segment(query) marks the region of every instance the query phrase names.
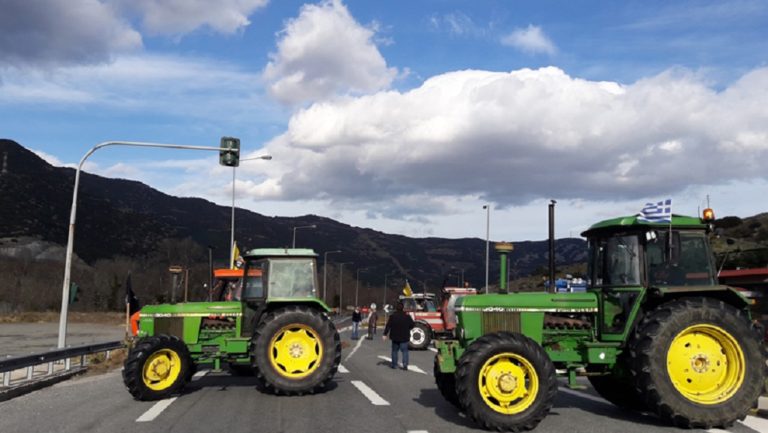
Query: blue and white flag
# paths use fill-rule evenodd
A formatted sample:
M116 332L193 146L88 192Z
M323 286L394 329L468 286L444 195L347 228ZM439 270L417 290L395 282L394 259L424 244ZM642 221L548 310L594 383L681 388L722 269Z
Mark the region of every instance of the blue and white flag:
M647 203L636 218L640 221L652 223L671 223L672 213L672 199L670 198L654 203Z

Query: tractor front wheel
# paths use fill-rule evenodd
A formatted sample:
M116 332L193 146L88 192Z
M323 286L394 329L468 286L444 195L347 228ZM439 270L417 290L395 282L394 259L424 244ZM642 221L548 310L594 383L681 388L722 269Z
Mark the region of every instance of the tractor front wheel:
M298 395L322 391L332 379L338 368L341 357L341 347L339 335L335 327L325 314L304 306L289 306L268 313L257 327L251 342L251 355L254 362L256 376L262 389L279 394Z
M459 360L456 375L456 391L461 406L469 417L479 424L490 430L518 432L535 428L548 413L553 403L557 390L557 384L554 365L542 347L526 336L514 333L500 332L483 336L471 344Z
M431 341L431 332L430 327L422 323L415 323L413 328L411 329L410 334L409 348L413 350L424 350L428 348Z
M192 361L187 346L176 336L158 335L141 339L130 351L124 364L123 375L124 383L135 399L144 401L162 399L180 391L189 379L190 373L193 369Z
M679 427L709 429L713 427L724 428L745 417L750 409L756 405L762 390L766 372L764 349L745 312L716 299L706 298L687 298L663 304L647 315L638 327L630 348L632 372L650 410Z

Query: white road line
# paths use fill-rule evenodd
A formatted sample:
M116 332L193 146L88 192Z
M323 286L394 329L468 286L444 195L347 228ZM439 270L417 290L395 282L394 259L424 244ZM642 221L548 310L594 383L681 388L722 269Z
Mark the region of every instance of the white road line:
M429 347L428 350L435 352L439 352L438 351L437 349L433 347Z
M359 348L363 342L365 340L362 338L360 339L359 339L357 343L350 353L347 356L344 360L344 362L347 362L354 354Z
M138 418L137 417L136 422L149 422L154 420L158 416L178 398L173 396L173 398L162 400L153 405L153 406Z
M389 402L385 400L380 396L376 392L361 381L351 381L352 385L356 387L365 397L369 399L373 405L382 406L388 406Z
M349 370L347 368L340 364L338 367L338 372L344 374L350 373L349 372Z
M210 372L210 370L201 370L197 372L192 376L191 381L196 381L200 379Z
M753 416L748 415L744 420L739 422L750 428L755 430L759 432L768 432L768 420L761 418Z
M408 430L407 433L430 433L426 430Z
M342 332L345 332L353 328L351 327L353 326L346 326L348 327L341 328L336 331L340 333Z
M408 367L408 371L410 371L418 373L428 375L425 371L414 365L409 365ZM392 362L392 359L388 357L382 356L378 356L378 358L382 359L390 363Z

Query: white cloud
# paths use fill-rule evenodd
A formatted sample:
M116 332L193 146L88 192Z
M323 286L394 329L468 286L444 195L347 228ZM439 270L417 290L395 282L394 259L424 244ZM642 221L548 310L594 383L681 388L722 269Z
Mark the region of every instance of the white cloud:
M230 34L242 29L250 24L249 16L258 9L262 8L267 5L269 0L218 0L214 2L207 0L112 0L122 8L140 15L144 29L152 35L182 35L203 27L207 27L221 33Z
M142 44L141 35L131 28L129 24L118 16L110 5L98 0L4 0L1 7L0 20L0 65L4 67L48 67L62 65L102 63L109 61L115 53L129 52L141 48Z
M526 28L520 28L516 29L508 35L501 39L502 44L516 48L528 53L535 54L542 53L552 55L556 53L557 49L555 45L539 26L530 25Z
M249 187L252 196L277 200L314 200L330 202L337 209L366 209L384 216L450 213L446 206L437 206L420 197L440 197L439 202L452 203L456 200L490 200L502 207L521 206L543 197L587 201L639 200L646 197L668 195L696 186L714 185L737 180L766 179L765 166L768 161L768 119L764 108L768 103L768 68L756 69L722 91L714 91L693 74L671 71L627 85L572 78L558 68L526 69L511 72L463 71L434 76L420 87L404 93L391 91L315 104L294 114L286 132L270 141L265 150L276 158L263 167L268 178ZM412 205L420 200L424 206Z
M316 5L304 5L298 17L287 22L277 43L277 52L271 54L271 60L264 69L263 76L275 98L289 104L321 100L338 94L371 92L388 87L397 74L396 68L389 68L373 41L374 31L358 24L340 0L329 0Z

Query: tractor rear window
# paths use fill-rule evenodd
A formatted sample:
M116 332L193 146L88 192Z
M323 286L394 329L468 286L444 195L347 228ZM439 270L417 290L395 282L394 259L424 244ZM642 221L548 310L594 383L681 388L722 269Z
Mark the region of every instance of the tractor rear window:
M596 286L641 286L640 275L639 245L637 236L630 235L628 236L619 236L603 239L597 239L591 244L592 249Z
M268 274L269 297L293 298L314 297L316 288L315 277L314 260L308 259L281 259L279 260L271 260L270 270Z

